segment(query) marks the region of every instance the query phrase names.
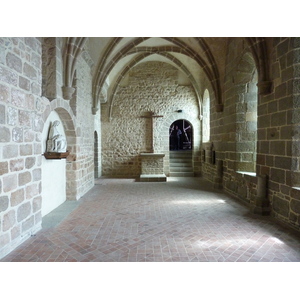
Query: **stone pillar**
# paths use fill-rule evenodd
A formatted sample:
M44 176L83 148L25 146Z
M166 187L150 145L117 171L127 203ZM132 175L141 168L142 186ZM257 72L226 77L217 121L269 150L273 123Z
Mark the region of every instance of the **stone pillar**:
M265 215L269 215L270 213L270 204L267 195L267 181L268 177L265 175L258 175L257 178L257 196L254 203L252 207L252 211L256 214Z

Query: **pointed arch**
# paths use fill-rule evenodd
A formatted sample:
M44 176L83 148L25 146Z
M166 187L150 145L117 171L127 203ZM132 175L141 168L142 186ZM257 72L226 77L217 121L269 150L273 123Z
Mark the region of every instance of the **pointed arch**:
M175 64L189 79L194 89L199 105L199 114L201 109L200 105L201 101L201 97L199 93L200 88L199 88L198 84L193 76L190 72L180 61L170 54L165 52L157 52L155 48L153 53L149 48L147 51L141 54L136 58L135 58L122 69L112 89L112 91L107 102L108 102L109 106L109 118L111 121L112 115L113 100L118 87L120 83L126 75L130 70L131 69L136 66L136 64L143 60L146 57L151 55L155 53L167 58Z

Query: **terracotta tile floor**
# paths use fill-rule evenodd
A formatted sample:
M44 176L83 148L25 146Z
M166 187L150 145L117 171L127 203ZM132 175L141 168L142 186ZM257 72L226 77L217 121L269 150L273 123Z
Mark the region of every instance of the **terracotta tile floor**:
M208 183L199 178L168 178L168 182L156 183L148 183L136 182L130 179L109 179L101 178L96 181L95 187L80 200L77 207L55 227L43 229L1 260L3 261L60 262L66 261L113 262L300 262L300 240L299 236L273 222L271 218L251 214L247 208L219 191L211 189Z

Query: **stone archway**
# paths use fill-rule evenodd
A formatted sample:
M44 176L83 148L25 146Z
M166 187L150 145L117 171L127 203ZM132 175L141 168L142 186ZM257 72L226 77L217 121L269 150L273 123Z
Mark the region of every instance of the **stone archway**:
M177 111L163 118L158 123L156 129L156 136L159 137L157 141L157 147L158 151L165 154L164 161L164 172L168 178L170 175L170 154L175 151L170 151L170 126L174 123L179 120L184 120L190 124L192 129L192 149L190 150L192 157L193 162L194 176L200 176L201 172L201 154L200 150L201 146L201 122L197 115L189 114L184 111L180 112ZM188 152L187 150L183 152Z
M169 132L170 132L169 137L169 149L170 151L177 150L192 150L193 148L193 127L191 123L185 119L178 119L170 125ZM177 137L176 127L179 131L179 136Z

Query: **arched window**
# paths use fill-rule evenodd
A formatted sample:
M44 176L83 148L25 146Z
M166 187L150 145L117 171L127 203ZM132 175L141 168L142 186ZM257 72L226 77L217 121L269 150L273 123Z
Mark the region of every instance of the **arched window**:
M254 60L250 54L246 53L243 57L238 66L235 76L235 85L237 93L236 112L236 149L237 171L255 173L256 171L257 136L257 104L258 92L257 87L258 75Z
M202 123L203 127L202 141L205 142L209 142L210 138L210 99L208 90L206 89L204 93L203 100L203 119Z

